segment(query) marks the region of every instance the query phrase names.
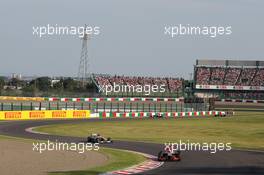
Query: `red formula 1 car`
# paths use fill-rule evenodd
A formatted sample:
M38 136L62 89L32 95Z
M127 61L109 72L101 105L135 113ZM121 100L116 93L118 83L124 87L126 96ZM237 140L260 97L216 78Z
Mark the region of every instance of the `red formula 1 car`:
M167 151L160 151L158 154L158 161L180 161L181 159L180 155L180 151L171 152Z

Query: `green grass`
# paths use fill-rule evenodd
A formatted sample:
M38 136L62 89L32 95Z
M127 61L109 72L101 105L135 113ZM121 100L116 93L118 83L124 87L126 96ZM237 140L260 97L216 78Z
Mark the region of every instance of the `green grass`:
M90 133L99 133L102 135L118 140L126 140L139 141L163 143L166 142L177 142L180 140L194 142L218 142L231 143L233 148L259 149L264 151L264 113L256 112L238 112L234 117L217 118L213 117L207 118L190 118L166 119L144 120L131 120L117 121L103 122L99 121L95 122L85 122L77 124L63 124L44 126L36 129L39 131L51 133L57 135L64 135L85 137Z
M137 154L126 151L117 150L115 149L104 148L100 150L100 152L107 156L109 160L109 163L105 165L96 167L86 170L82 171L78 171L62 172L48 173L51 175L96 175L101 173L113 171L119 169L121 169L132 166L133 165L138 164L144 161L146 159L141 155Z

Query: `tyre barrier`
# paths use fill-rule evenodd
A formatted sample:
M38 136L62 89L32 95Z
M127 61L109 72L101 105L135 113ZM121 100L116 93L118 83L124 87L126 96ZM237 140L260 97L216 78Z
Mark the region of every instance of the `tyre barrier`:
M203 116L226 116L226 112L222 111L199 111L195 112L120 112L104 112L94 113L91 115L92 117L107 118L114 118L118 117L131 118L137 117L136 118L150 117L154 117L156 116L160 118L165 117L163 118L178 117L189 117L196 116L194 117Z
M65 102L69 101L70 102L124 102L132 102L136 101L141 102L151 101L164 102L183 102L184 100L184 98L144 98L140 97L122 98L115 98L111 97L107 98L67 98L47 97L16 97L4 96L0 96L0 100L4 100L23 101L48 101L52 102L56 101ZM250 103L264 103L264 100L258 100L240 99L218 99L215 101L222 102L231 102Z
M2 96L1 95L0 100L5 100L24 101L41 101L60 102L137 102L144 102L148 101L159 102L183 102L184 100L184 98L143 98L139 97L131 98L115 98L111 97L107 98L65 98L47 97L16 97Z
M182 98L44 98L46 102L47 101L55 101L68 102L66 101L75 102L109 102L135 102L133 101L143 102L148 101L167 102L171 101L172 102L180 102L185 100Z
M186 112L120 112L106 112L92 113L91 114L89 110L37 110L33 111L0 111L0 120L21 120L54 119L73 119L77 118L78 119L83 118L81 119L98 118L115 118L119 117L126 118L141 118L146 117L159 118L186 117L190 117L195 116L193 117L210 116L220 117L231 116L230 112L218 111L208 111ZM234 115L233 111L231 115Z

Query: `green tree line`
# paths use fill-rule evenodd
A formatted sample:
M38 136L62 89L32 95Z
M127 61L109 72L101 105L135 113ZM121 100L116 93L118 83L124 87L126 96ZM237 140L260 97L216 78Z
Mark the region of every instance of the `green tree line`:
M96 90L96 86L92 83L88 83L84 86L83 86L77 81L72 78L62 78L53 83L52 84L52 79L49 77L39 77L30 81L20 80L16 78L14 78L7 80L6 81L4 77L0 77L0 95L16 93L19 93L23 95L30 96L36 96L37 94L50 93L54 92L58 93L62 93L69 92L76 93L95 92Z

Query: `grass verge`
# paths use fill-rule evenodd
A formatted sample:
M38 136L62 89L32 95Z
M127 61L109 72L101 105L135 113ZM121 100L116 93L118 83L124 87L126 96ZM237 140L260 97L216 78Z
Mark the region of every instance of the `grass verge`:
M118 150L116 149L103 148L99 151L108 157L109 161L109 163L105 165L92 168L87 170L81 171L60 172L48 173L51 175L96 175L98 174L116 170L121 169L135 165L140 163L146 160L143 156L135 153L130 153L132 152Z

